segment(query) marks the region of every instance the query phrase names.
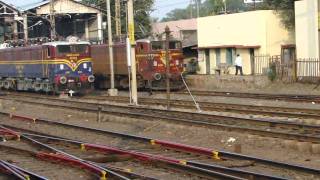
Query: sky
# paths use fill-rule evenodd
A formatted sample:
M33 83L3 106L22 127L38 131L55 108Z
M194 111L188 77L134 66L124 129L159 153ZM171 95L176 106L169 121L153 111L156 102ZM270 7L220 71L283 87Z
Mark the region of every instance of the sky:
M152 17L156 17L160 19L164 17L165 17L166 14L172 10L178 8L183 8L187 7L190 3L190 0L155 0L154 11L151 15Z

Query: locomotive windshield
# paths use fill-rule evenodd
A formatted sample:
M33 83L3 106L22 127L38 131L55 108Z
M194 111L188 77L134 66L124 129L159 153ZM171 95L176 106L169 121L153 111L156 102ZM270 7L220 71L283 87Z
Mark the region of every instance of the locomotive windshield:
M57 47L57 51L59 55L63 55L71 53L86 54L90 53L89 52L89 46L85 44L79 44L75 45L58 45Z
M151 45L152 50L165 50L165 41L153 41L152 40ZM180 49L181 47L181 42L179 41L170 41L169 44L169 49Z

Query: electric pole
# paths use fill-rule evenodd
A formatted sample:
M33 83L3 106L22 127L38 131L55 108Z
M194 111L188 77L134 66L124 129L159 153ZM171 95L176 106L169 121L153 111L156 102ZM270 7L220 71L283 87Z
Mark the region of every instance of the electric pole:
M120 15L121 11L120 0L115 0L115 15L116 31L116 35L119 39L121 36L121 17Z
M136 46L135 39L135 34L134 21L133 4L133 0L129 0L127 1L128 21L128 36L130 40L131 48L131 73L132 77L131 82L131 87L132 91L131 92L132 102L136 105L138 105L138 97L137 86L136 69L136 65L135 48L135 44Z
M193 16L193 3L192 5L193 1L194 0L190 0L190 17L192 20Z
M197 14L197 18L199 18L200 12L200 7L199 0L195 0L196 2Z
M110 75L111 87L108 91L109 96L117 96L117 89L115 89L114 79L115 81L114 74L114 62L113 49L113 45L112 30L111 15L110 0L106 0L107 12L107 16L108 34L108 45L109 51L110 69Z
M51 41L54 41L56 38L55 23L55 15L54 4L54 0L50 0L50 20L51 30L50 28L51 32Z
M166 59L166 86L167 102L167 110L170 110L170 78L169 80L170 74L170 64L169 47L170 30L168 26L166 26L165 31L166 39L165 43Z

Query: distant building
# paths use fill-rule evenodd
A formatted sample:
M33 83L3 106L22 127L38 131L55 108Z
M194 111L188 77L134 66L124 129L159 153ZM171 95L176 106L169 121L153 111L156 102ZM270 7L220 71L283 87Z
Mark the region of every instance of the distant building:
M198 58L200 70L199 71L200 74L215 74L218 67L221 64L229 66L230 73L233 74L235 70L234 65L235 58L238 53L243 57L243 66L244 74L249 76L252 72L254 56L259 55L281 55L281 46L290 44L294 44L294 36L283 27L278 16L271 10L260 10L258 11L254 11L232 14L212 16L200 18L198 20L198 40L199 58Z
M165 38L164 32L167 25L170 29L171 33L171 38L182 41L182 45L186 63L190 61L189 60L193 59L197 59L198 54L196 48L198 44L197 31L197 19L193 18L195 19L188 19L175 21L163 22L156 23L152 24L152 30L153 36L159 39L165 39Z
M15 18L19 16L20 13L18 9L15 7L2 1L0 1L0 17L1 15L0 22L0 42L4 42L5 40L10 39L18 38L18 33L19 25L15 20Z
M103 28L102 11L96 7L88 5L83 3L78 0L54 0L55 23L56 25L55 30L58 38L63 39L71 35L76 36L83 40L88 40L101 42L104 39L103 34ZM50 12L50 0L35 0L31 1L27 0L23 3L19 3L19 7L15 7L18 15L11 23L16 23L20 26L19 37L20 38L21 34L28 37L28 39L42 37L50 37L50 32L51 26L49 18ZM5 4L13 7L15 6L11 4L15 4L14 0L0 0L0 5ZM23 29L24 29L22 20L23 16L26 21L28 31L24 33ZM0 19L8 15L0 12ZM18 23L16 22L21 21Z

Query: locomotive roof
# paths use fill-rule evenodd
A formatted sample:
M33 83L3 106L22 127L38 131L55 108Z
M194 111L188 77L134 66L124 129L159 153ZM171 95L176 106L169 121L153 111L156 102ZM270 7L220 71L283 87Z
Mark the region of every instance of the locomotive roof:
M90 45L90 43L86 41L71 42L63 41L56 41L52 42L44 43L43 45L53 46L64 45L68 45L83 44Z

